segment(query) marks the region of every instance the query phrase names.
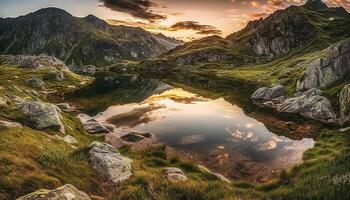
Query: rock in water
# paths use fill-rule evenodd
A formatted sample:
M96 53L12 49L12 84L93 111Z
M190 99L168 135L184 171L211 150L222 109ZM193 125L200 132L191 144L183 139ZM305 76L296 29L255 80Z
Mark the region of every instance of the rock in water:
M251 97L251 99L256 100L262 100L269 101L282 96L285 96L286 92L286 90L284 86L282 85L277 85L271 88L265 87L259 88L259 89L255 91Z
M346 39L336 44L331 46L327 51L324 56L321 57L310 63L303 76L298 80L297 85L297 90L302 91L307 90L313 88L326 88L337 81L343 79L346 75L350 73L350 39Z
M26 118L25 119L28 125L29 126L35 129L43 130L44 129L48 129L57 130L63 132L64 132L64 127L62 121L61 122L62 117L60 113L61 112L58 107L52 104L48 103L33 101L23 101L25 102L18 103L16 107Z
M121 155L117 149L106 143L94 142L90 145L91 149L89 152L90 157L89 160L92 165L100 175L104 179L113 183L117 184L121 184L132 176L132 168L131 164L132 162L129 158L121 156Z
M350 121L350 84L348 84L344 86L340 94L340 120L341 124L343 124Z
M185 175L181 169L173 167L169 167L164 169L164 174L167 180L171 182L180 182L187 181L188 179L186 175Z
M61 187L60 187L53 190L46 190L44 189L38 190L34 192L19 198L16 200L91 200L89 196L83 192L78 190L77 188L72 185L68 184L65 185Z

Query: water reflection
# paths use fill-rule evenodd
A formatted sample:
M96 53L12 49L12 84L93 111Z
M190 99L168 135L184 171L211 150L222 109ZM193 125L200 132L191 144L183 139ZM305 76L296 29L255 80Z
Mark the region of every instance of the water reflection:
M116 129L113 134L118 135L132 131L141 132L150 132L155 134L158 140L179 151L188 154L199 162L232 178L239 178L244 177L250 179L259 179L273 176L275 172L291 166L296 163L301 161L303 152L314 145L313 140L305 138L299 141L292 140L288 138L271 133L264 125L256 120L245 115L243 111L238 107L229 103L222 98L214 100L204 98L195 94L187 92L181 89L170 89L160 94L152 95L141 103L112 106L98 116L97 119L101 120L105 120L114 125Z

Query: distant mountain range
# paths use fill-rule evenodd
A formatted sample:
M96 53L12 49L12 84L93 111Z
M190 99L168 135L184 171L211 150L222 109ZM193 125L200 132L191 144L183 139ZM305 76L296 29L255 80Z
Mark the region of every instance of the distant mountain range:
M98 18L92 15L82 18L75 17L63 10L56 8L45 8L29 14L15 18L0 18L0 54L18 54L35 55L44 53L58 58L64 61L68 65L85 65L89 64L102 65L111 64L121 60L131 60L138 61L155 57L179 45L183 44L183 42L160 34L153 34L140 28L121 26L113 26Z
M346 38L350 37L350 14L342 7L330 8L320 0L309 0L305 5L299 6L291 6L283 10L279 10L264 19L261 19L249 22L245 28L224 38L217 36L208 37L187 43L171 50L161 57L167 59L181 65L214 62L228 62L232 65L237 65L249 63L262 63L283 56L293 53L305 53L310 51L323 49L336 42Z

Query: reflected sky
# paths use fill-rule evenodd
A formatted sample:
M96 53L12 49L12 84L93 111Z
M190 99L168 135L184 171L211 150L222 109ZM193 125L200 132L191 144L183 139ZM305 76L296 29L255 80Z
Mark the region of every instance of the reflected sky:
M130 104L114 106L109 107L106 111L96 117L100 120L106 120L116 126L115 135L122 134L133 131L154 133L159 141L164 143L176 149L186 152L191 152L205 156L215 154L218 159L232 159L231 165L243 164L246 162L263 167L267 165L283 167L287 167L301 161L303 152L314 145L313 140L305 138L299 141L294 141L285 137L276 135L272 133L260 122L252 118L245 115L241 108L227 102L222 98L214 100L204 98L194 94L178 89L171 89L161 94L151 96L139 104ZM220 165L221 161L216 163Z

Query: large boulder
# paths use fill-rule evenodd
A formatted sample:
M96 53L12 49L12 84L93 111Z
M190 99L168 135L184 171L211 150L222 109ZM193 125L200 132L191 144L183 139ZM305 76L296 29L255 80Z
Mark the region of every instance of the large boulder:
M93 167L100 175L104 179L115 184L119 184L124 182L132 176L132 167L131 165L132 161L128 158L121 155L117 149L106 143L94 142L90 145L91 149L89 152L90 158L89 156L89 161Z
M89 196L85 193L81 191L80 191L75 187L73 185L67 184L63 186L52 190L41 189L29 194L19 198L16 200L91 200Z
M28 125L29 126L35 129L41 130L46 129L58 130L59 131L64 132L64 127L62 121L61 122L62 117L60 113L61 112L59 108L53 104L35 101L25 101L18 103L16 107L19 111L19 112L25 116L25 120Z
M298 96L286 99L284 102L277 106L277 110L280 112L289 113L298 113L307 118L317 120L326 123L334 123L336 120L336 115L333 110L330 102L327 98L320 95L320 90L311 89L303 93Z
M285 96L286 92L286 88L282 85L277 85L271 88L265 87L260 88L254 92L252 96L251 95L251 99L256 100L260 100L269 101L282 96Z
M341 124L343 124L350 121L350 84L348 84L344 86L340 94L340 120Z
M297 90L302 91L307 90L313 88L322 88L320 89L326 88L337 81L343 79L346 75L350 73L350 39L346 39L334 45L332 45L322 57L317 59L310 63L305 72L303 76L298 80L297 85Z

